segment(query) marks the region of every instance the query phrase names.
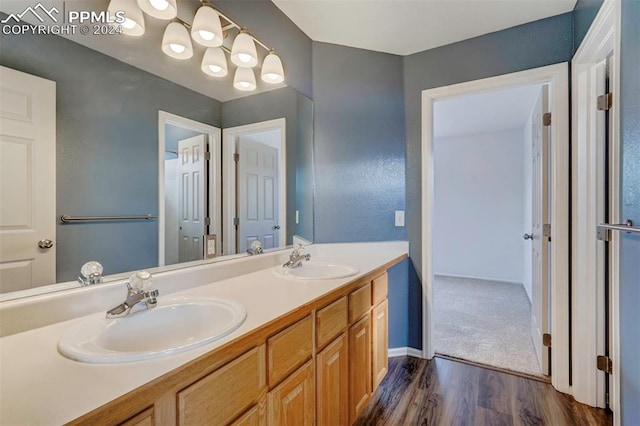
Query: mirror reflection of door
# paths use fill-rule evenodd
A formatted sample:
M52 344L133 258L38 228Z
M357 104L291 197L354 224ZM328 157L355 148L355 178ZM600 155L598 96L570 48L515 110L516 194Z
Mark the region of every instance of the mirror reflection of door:
M243 252L250 248L253 241L260 241L264 250L279 247L279 208L280 204L279 193L279 174L278 149L270 145L279 145L280 136L279 131L271 131L256 134L239 136L236 143L237 163L237 197L238 209L237 246L239 252ZM258 142L259 139L265 143Z
M217 234L220 204L219 176L220 129L165 113L170 117L159 123L164 130L160 136L160 147L164 152L163 166L164 170L161 186L161 196L163 203L160 220L161 224L160 253L159 264L166 265L205 259L205 236L209 234Z
M273 119L224 129L223 153L225 169L231 171L223 176L225 190L223 195L224 227L223 249L225 254L245 253L254 241L259 241L264 250L281 247L287 244L287 193L286 118Z

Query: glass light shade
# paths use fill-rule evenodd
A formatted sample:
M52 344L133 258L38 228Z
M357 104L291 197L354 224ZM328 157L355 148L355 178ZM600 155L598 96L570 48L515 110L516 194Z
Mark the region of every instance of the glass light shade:
M191 29L191 35L195 41L204 46L209 47L217 47L222 45L223 41L223 33L219 15L212 7L206 6L201 6L196 13Z
M243 68L252 68L256 66L258 62L256 49L254 39L248 34L241 31L236 37L233 43L231 51L231 61L237 66Z
M206 74L215 77L223 77L227 75L228 71L227 65L227 61L225 55L223 51L220 47L209 47L205 52L202 62L201 66L201 70Z
M177 15L177 4L176 0L137 0L139 7L147 14L153 17L158 19L169 20L175 18Z
M233 84L236 89L243 91L251 91L256 89L256 81L253 69L249 68L242 68L238 67L236 70Z
M125 21L119 24L122 28L122 32L127 35L134 36L140 36L144 34L145 30L144 15L135 0L111 0L108 7L108 12L111 17L116 16L116 12L120 11L124 12L125 17Z
M284 72L281 60L277 54L270 52L265 58L263 62L261 73L261 78L264 82L272 84L282 83L284 80Z
M190 59L193 55L193 48L190 36L185 26L178 22L172 22L166 27L162 42L162 49L164 53L171 57L178 59Z

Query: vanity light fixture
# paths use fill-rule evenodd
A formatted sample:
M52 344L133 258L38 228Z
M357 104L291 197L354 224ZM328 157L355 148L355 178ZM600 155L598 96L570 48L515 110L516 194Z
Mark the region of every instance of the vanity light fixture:
M220 11L206 0L201 0L201 5L196 12L192 25L177 16L177 0L111 0L108 11L113 12L124 10L128 20L122 24L124 33L130 35L142 35L144 31L144 20L143 11L153 17L174 20L166 27L162 41L162 51L170 57L183 60L191 58L194 52L192 39L200 45L207 47L200 65L202 71L209 76L221 78L229 73L227 53L232 63L237 67L234 76L233 85L237 90L248 91L255 90L257 86L253 68L258 65L259 59L256 44L268 52L263 62L260 74L262 81L269 84L283 83L285 78L281 59L272 49ZM228 33L237 34L230 49L224 45L224 40Z
M281 60L280 60L279 56L272 51L270 51L263 61L261 73L261 78L264 82L272 84L282 83L284 80L284 72Z
M147 14L155 18L165 20L169 20L175 18L177 15L177 7L176 0L137 0L139 7Z
M200 44L207 47L217 47L222 45L224 40L223 32L220 20L220 17L215 9L207 4L203 4L196 13L191 29L191 35L193 39Z
M226 57L224 51L219 47L209 47L205 52L201 65L201 69L204 73L214 77L222 77L226 76L228 72L227 63Z
M251 68L244 68L238 67L236 70L233 84L236 89L243 91L251 91L256 89L256 81L253 69Z
M187 29L182 22L171 22L165 30L162 42L162 49L164 53L176 59L180 59L182 60L191 58L193 55L193 46Z
M125 20L120 24L122 28L122 32L127 35L134 36L142 36L145 32L144 16L140 8L135 0L111 0L108 7L109 16L115 16L116 12L124 12Z
M237 66L243 68L252 68L256 66L258 62L256 48L254 40L252 36L248 34L245 30L242 30L236 37L233 43L231 51L231 61Z

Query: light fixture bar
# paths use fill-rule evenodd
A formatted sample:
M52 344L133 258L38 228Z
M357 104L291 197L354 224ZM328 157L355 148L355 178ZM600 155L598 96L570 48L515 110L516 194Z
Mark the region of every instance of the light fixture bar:
M203 6L207 6L212 8L217 11L220 17L227 21L229 23L223 27L223 31L227 31L227 30L232 28L236 28L241 31L244 28L230 18L213 5L207 1L204 0L200 2ZM253 40L268 52L273 50L260 40L256 36L249 32L245 28L245 33L249 35Z

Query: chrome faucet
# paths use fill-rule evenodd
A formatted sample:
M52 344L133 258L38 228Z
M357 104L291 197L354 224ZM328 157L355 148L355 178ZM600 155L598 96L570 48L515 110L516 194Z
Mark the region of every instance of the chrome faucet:
M154 308L157 304L157 297L160 291L156 289L150 289L151 275L148 271L139 271L131 276L127 286L128 292L126 300L122 303L106 312L106 318L110 319L126 317L142 311Z
M262 254L263 252L262 246L259 240L256 240L252 242L250 248L246 250L249 255L253 255Z
M300 244L296 245L293 250L290 256L290 258L282 267L286 269L293 269L301 266L303 261L307 261L310 260L311 256L310 254L303 254L304 247Z

